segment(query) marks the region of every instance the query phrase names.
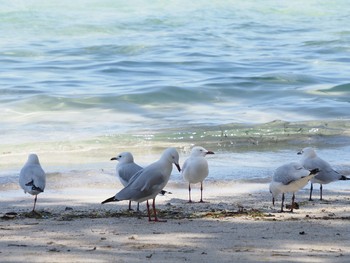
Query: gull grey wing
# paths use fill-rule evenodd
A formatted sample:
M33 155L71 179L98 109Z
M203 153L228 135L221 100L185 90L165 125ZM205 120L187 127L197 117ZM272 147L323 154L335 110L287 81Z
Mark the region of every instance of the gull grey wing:
M138 171L131 177L127 186L134 183L134 182L142 173L144 169L142 169Z
M310 173L309 171L305 169L301 166L298 166L294 164L288 164L280 167L276 170L273 179L275 182L279 182L285 185L287 185L294 181L309 175Z
M341 179L342 175L336 171L332 169L332 168L329 163L319 158L314 158L305 164L311 168L307 168L310 169L318 168L319 172L315 178L316 178L324 183L328 183L333 181Z
M132 177L139 171L144 168L134 163L128 163L123 165L118 169L119 177L126 182L129 182Z
M146 173L141 173L136 176L136 177L133 182L129 183L126 187L119 192L118 192L116 196L118 200L137 200L144 197L149 196L153 194L158 194L162 189L161 185L165 183L165 181L164 177L161 174L150 176Z

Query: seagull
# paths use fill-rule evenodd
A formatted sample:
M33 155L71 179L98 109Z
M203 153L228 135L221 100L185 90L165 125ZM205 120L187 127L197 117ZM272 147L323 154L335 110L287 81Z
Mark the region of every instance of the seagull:
M33 210L32 210L34 213L37 199L37 195L44 191L45 186L46 182L46 175L39 162L38 156L35 154L30 154L27 161L23 167L20 172L19 180L19 184L26 194L27 192L32 195L35 195Z
M200 191L201 189L201 195L200 202L203 203L203 197L202 199L203 191L203 183L204 179L208 176L209 171L208 167L208 163L205 157L208 154L214 154L214 152L206 150L206 149L200 146L196 146L192 148L190 156L185 162L182 169L182 175L185 181L186 180L189 184L189 203L191 203L192 202L191 197L191 184L197 183L201 183Z
M116 174L120 181L124 187L128 184L133 175L134 175L139 171L143 169L141 166L137 165L134 161L133 155L129 152L122 152L115 157L111 158L111 162L113 160L118 160L119 162L116 167ZM131 208L131 200L129 200L129 210L133 210ZM139 211L139 202L137 205L137 211Z
M154 221L158 222L162 221L157 218L155 206L155 199L168 182L172 171L172 164L176 164L175 165L180 173L181 169L179 163L179 155L176 149L172 147L165 150L162 154L159 160L153 163L141 170L132 177L127 186L120 191L114 196L103 201L102 204L110 202L125 200L129 200L139 202L147 201L147 207L148 217L149 221L153 221L151 218L150 210L148 200L153 198L153 202L152 206L154 214Z
M323 189L322 185L330 183L334 181L341 180L350 180L350 179L334 170L332 168L329 163L322 159L318 157L314 149L310 147L307 147L297 153L302 156L301 159L301 164L307 169L312 169L317 168L321 171L311 180L311 183L309 201L312 201L313 183L320 183L320 200L322 200L322 189Z
M290 162L292 163L285 164L277 168L273 176L272 180L270 184L269 189L272 194L272 202L274 206L276 196L282 192L281 212L283 212L283 206L285 197L284 194L289 192L293 192L292 201L291 212L293 212L295 196L295 192L296 192L302 188L307 184L309 180L316 176L319 171L317 168L312 170L308 170L303 167L300 163L294 162Z

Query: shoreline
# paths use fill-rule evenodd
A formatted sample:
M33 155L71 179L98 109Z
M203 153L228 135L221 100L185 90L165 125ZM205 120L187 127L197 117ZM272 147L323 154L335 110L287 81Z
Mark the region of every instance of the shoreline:
M84 137L73 140L69 138L53 137L49 140L41 141L39 137L34 141L24 137L15 143L8 144L6 138L2 139L0 156L2 160L0 164L1 171L11 171L21 168L29 153L37 153L41 162L49 167L57 167L66 166L66 171L70 169L91 168L95 165L107 164L111 156L124 151L129 151L142 163L146 164L158 158L159 153L169 146L177 148L180 154L187 155L195 144L217 152L230 153L263 152L273 152L293 149L297 150L309 146L324 148L350 147L350 133L349 120L314 120L298 122L292 122L277 120L268 123L252 124L230 123L219 125L195 126L187 126L165 129L157 129L141 131L132 131L128 133L115 133L92 134L88 137ZM16 134L10 135L17 138Z
M245 152L222 151L215 149L215 154L207 158L209 166L209 175L206 179L206 182L213 184L221 182L229 183L264 183L269 182L276 168L282 165L293 161L298 162L301 158L295 153L302 148L293 146L288 149L284 149L265 151L257 151L255 148ZM50 158L55 159L55 155L51 155L43 154L39 155L40 162L47 176L47 185L46 189L52 189L70 187L76 185L89 188L97 185L108 188L111 185L117 188L120 186L119 181L115 176L115 167L117 163L109 160L119 152L115 152L98 156L96 160L87 159L78 164L78 160L70 159L66 155L66 163L52 164ZM347 153L350 149L350 145L344 145L340 147L332 147L316 148L318 154L322 158L328 161L335 170L347 176L350 176L350 163L347 157ZM10 169L3 169L0 173L0 190L3 191L18 189L18 178L20 170L27 159L27 155L15 160L18 164ZM159 158L159 154L153 154L145 153L145 155L135 154L134 156L135 162L144 167L153 162ZM174 170L173 171L169 182L181 185L184 181L180 173ZM181 167L190 154L179 149L180 155L180 165ZM7 159L2 159L5 163Z
M41 219L27 216L32 207L33 197L28 195L16 196L5 199L0 203L2 212L0 222L1 235L0 242L0 254L4 262L17 262L25 260L29 262L113 262L175 262L182 261L199 262L215 262L219 259L223 262L347 262L350 252L350 230L348 226L350 218L350 190L336 191L324 188L324 201L317 200L317 191L313 202L307 201L308 189L302 190L296 194L296 200L301 207L293 213L279 213L280 198L272 208L270 193L266 189L266 184L253 185L237 183L236 187L211 184L204 191L204 200L209 203L187 204L187 190L169 185L165 188L173 194L156 197L156 205L160 218L167 219L165 223L148 222L145 211L145 203L140 204L141 214L126 212L128 201L102 205L98 203L116 190L99 188L79 191L75 188L59 189L38 195L37 210L44 215ZM4 220L4 214L12 211L18 214L12 219ZM193 188L192 197L196 202L199 197L199 189ZM286 195L286 204L290 204L290 195Z

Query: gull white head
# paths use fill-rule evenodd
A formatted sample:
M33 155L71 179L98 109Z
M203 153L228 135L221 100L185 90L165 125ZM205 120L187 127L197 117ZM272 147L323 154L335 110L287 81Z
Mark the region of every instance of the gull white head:
M111 158L111 160L118 160L120 164L121 163L130 163L134 162L134 160L133 155L129 152L123 152L119 154L115 157Z
M317 156L315 150L311 147L307 147L303 149L296 154L301 155L302 155L303 158L312 158Z
M180 173L181 169L179 163L179 155L176 149L172 147L168 148L162 153L161 159L163 160L166 160L171 163L175 164L175 165Z
M31 153L33 154L29 154L27 162L29 164L41 164L39 163L39 159L37 155L38 154Z
M195 157L202 156L204 157L205 156L208 154L214 154L214 152L206 150L206 149L200 146L196 146L192 148L191 152L191 156Z

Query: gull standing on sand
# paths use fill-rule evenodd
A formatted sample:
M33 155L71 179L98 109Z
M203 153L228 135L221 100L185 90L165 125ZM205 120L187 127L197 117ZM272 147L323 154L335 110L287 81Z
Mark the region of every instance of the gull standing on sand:
M154 221L156 222L160 221L157 217L155 205L155 198L162 190L168 182L172 171L172 164L175 164L180 173L181 170L179 164L179 155L175 148L170 147L166 149L162 154L159 160L153 163L141 170L136 174L132 178L129 182L128 185L119 192L114 196L103 201L102 204L110 202L125 200L129 200L138 202L142 202L147 200L147 209L149 221L152 221L151 216L148 200L153 198L153 202L152 206L154 214Z
M301 160L301 164L307 169L312 169L317 168L321 171L311 180L311 183L309 201L312 201L313 183L320 183L320 200L322 200L322 196L323 184L327 184L339 180L350 180L350 179L334 170L332 168L329 163L322 159L318 157L314 149L310 147L306 147L297 154L302 155Z
M200 146L196 146L192 148L190 156L185 162L182 169L182 175L185 181L186 180L189 184L189 203L191 203L192 202L191 197L191 183L193 184L201 182L200 191L201 189L201 195L200 202L203 202L203 183L204 179L209 175L208 163L205 157L208 154L214 154L214 152L206 150L206 149Z
M35 195L33 210L32 210L34 213L37 199L37 195L44 191L45 186L46 182L46 175L39 162L38 156L35 154L30 154L27 161L23 167L20 172L19 180L19 184L26 194L27 192L32 195Z
M273 176L272 180L270 184L269 189L272 195L272 202L274 206L276 196L282 193L281 212L283 212L283 208L285 196L283 195L286 193L293 192L291 210L292 213L295 205L295 193L306 185L309 181L311 179L316 176L319 171L317 168L310 171L304 168L301 164L294 162L285 164L277 168Z
M116 175L125 188L128 184L133 175L134 175L139 171L143 169L141 166L137 165L134 161L133 155L129 152L123 152L114 157L110 159L113 160L118 160L118 163L116 167ZM131 208L131 200L129 200L129 210L133 210ZM139 211L139 202L137 205L137 211Z

